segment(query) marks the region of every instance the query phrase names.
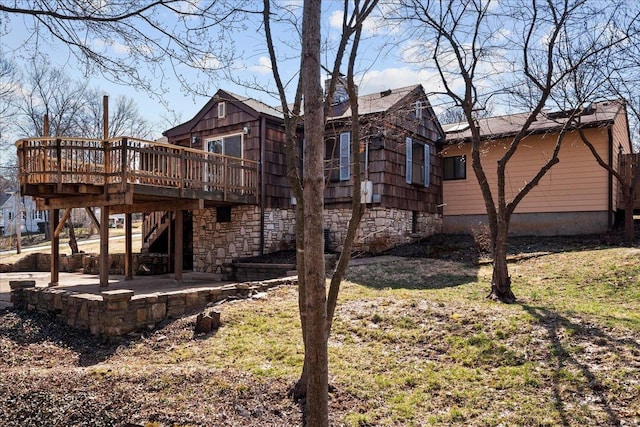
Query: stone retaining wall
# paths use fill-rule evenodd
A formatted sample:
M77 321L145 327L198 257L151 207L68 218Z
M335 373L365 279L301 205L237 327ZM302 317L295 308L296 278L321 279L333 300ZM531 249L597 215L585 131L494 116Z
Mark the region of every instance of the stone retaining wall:
M169 257L165 254L141 254L133 254L133 270L135 275L156 275L167 274L170 272ZM85 274L99 274L99 255L95 254L80 253L68 256L64 254L60 256L60 262L59 267L61 272L76 272L81 270ZM16 272L39 271L49 272L50 270L51 255L47 253L33 253L27 255L19 260L10 267L6 269L6 272L12 271ZM116 274L125 275L124 264L125 254L119 253L109 254L109 274Z
M200 310L211 303L223 300L231 296L242 297L280 285L293 285L298 280L294 277L257 282L233 284L214 287L188 289L142 295L135 295L133 290L118 290L102 291L100 295L76 292L66 289L35 287L35 281L10 281L11 301L16 309L36 310L41 313L53 315L57 320L75 328L88 331L94 335L119 336L140 330L151 329L164 320L178 317Z

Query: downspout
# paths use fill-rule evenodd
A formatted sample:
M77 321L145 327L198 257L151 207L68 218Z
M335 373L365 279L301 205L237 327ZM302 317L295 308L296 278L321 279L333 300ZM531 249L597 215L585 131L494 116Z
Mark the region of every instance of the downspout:
M611 172L608 172L608 225L609 231L613 226L613 176ZM607 129L608 139L608 163L611 168L613 168L613 143L612 128L610 125Z
M259 123L259 152L260 184L260 226L260 256L264 255L265 227L264 215L265 205L265 197L264 160L265 156L264 156L266 133L266 120L265 116L262 116Z

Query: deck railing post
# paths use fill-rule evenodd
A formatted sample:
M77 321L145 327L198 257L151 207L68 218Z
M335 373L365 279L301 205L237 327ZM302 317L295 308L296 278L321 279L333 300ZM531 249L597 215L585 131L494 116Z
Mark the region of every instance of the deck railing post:
M223 175L222 179L223 191L223 200L227 201L228 199L228 190L229 182L232 178L233 176L231 173L230 169L230 165L227 156L223 157Z
M181 197L185 196L184 195L185 186L186 164L186 152L184 149L180 149L180 162L179 169L178 173L179 173L180 196Z
M121 181L121 187L123 192L126 191L128 180L128 161L127 157L128 153L127 151L128 139L124 136L121 141L121 172L122 176Z
M103 140L104 172L104 195L108 194L108 188L109 178L111 174L111 163L110 142L107 140Z
M55 150L56 148L57 168L57 183L58 191L61 191L62 187L62 153L61 140L60 138L56 138L55 143L56 143Z

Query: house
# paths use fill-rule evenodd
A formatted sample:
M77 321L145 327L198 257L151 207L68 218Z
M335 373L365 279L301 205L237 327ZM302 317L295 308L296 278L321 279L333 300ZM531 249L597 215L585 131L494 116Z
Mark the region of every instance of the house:
M216 153L234 158L231 162L249 161L260 165L258 176L259 197L254 201L205 203L202 209L192 210L184 219L184 260L196 271L211 272L236 259L295 247L295 199L286 176L284 119L281 111L253 99L219 90L192 119L164 132L169 144ZM360 159L363 183L358 195L367 206L355 243L356 250L380 250L439 232L442 219L440 208L442 201L441 163L438 154L445 135L420 84L358 97L362 135ZM338 85L327 122L325 135L327 186L325 197L325 244L331 250L340 250L350 215L350 205L353 194L350 175L352 161L349 153L351 113L347 98L339 96L345 89ZM162 251L174 243L169 231L173 222L167 212L148 215L143 224L143 236L148 236L146 246L149 251ZM303 145L304 137L300 128L299 145Z
M39 223L44 223L46 216L45 212L37 209L35 200L29 196L22 197L19 192L13 192L0 195L0 225L2 228L2 235L9 236L17 234L18 226L18 218L21 217L20 226L20 233L35 233L39 231Z
M525 235L568 235L606 232L612 227L620 201L617 180L606 170L598 165L592 153L582 141L575 127L569 127L563 140L559 154L559 163L553 166L517 207L511 220L510 233ZM442 151L444 204L443 233L467 233L486 221L486 211L482 195L471 165L470 129L465 123L444 126L447 135L446 144ZM562 127L566 124L570 112L557 111L541 114L534 123L506 167L506 194L508 200L533 177L552 153ZM580 125L604 161L617 170L619 155L632 152L625 104L621 101L604 101L591 104L579 114ZM523 113L477 120L482 140L481 159L495 198L497 193L496 185L496 163L513 137L520 129L529 113Z

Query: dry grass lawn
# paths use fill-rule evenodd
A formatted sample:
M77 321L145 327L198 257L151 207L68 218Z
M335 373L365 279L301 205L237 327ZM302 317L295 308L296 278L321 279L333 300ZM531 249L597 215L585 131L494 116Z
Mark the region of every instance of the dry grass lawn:
M407 258L398 262L352 266L345 281L330 341L331 421L336 426L640 426L640 249L592 245L567 251L537 247L519 250L510 266L517 304L505 305L486 300L491 267L466 261L469 257ZM221 306L223 325L215 334L193 336L193 316L175 321L160 329L110 344L76 333L33 314L2 312L0 321L0 426L47 426L62 425L123 426L129 423L145 426L280 426L301 425L301 409L285 395L300 371L303 354L297 311L297 290L283 286L257 298L226 303Z

